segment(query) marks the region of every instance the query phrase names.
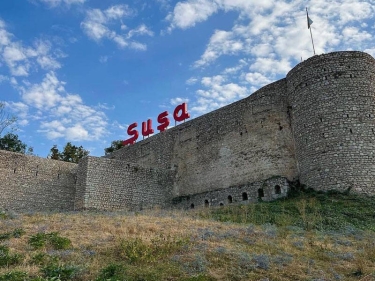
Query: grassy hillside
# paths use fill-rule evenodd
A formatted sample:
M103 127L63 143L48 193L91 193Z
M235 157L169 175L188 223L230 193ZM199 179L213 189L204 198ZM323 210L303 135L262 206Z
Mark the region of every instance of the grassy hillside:
M152 280L301 280L375 280L375 198L368 198L352 195L299 192L287 199L270 203L260 202L256 204L194 210L189 212L154 210L137 213L82 212L77 213L25 214L21 215L7 212L0 212L0 281L31 281L83 280L104 281L127 280L131 281Z

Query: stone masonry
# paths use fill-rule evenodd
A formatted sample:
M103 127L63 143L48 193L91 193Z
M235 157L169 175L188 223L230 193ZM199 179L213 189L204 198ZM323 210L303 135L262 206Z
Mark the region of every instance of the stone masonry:
M298 179L304 184L317 190L349 190L374 196L375 158L375 59L363 52L336 52L313 57L297 65L282 79L266 86L244 99L194 119L132 145L123 148L105 157L89 157L82 159L79 165L0 151L0 208L20 210L71 210L90 209L113 210L126 209L133 210L158 206L162 207L191 208L202 206L217 206L235 203L247 203L259 200L273 200L286 195L290 181Z

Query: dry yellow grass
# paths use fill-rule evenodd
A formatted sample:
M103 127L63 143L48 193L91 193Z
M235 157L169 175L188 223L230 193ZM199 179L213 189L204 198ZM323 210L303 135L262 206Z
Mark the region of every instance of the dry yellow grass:
M12 231L17 228L21 228L27 233L20 238L12 238L1 242L9 247L11 253L18 253L24 255L24 259L20 265L0 268L0 275L12 271L25 271L30 277L41 276L41 265L32 265L32 259L37 252L57 257L59 264L72 264L80 268L80 274L72 280L96 280L101 270L111 264L122 264L127 268L129 276L127 280L281 280L374 280L375 264L375 242L374 233L362 231L324 233L299 229L291 227L278 227L271 225L256 226L243 224L224 223L194 218L194 213L172 212L153 210L141 214L123 213L97 213L93 212L19 215L12 219L0 219L0 234ZM28 239L32 234L58 232L60 236L69 238L72 243L70 250L54 250L48 247L36 250L28 244ZM147 256L135 257L131 260L124 241L141 241L131 249L137 251L156 250L157 260ZM144 245L148 248L135 248Z

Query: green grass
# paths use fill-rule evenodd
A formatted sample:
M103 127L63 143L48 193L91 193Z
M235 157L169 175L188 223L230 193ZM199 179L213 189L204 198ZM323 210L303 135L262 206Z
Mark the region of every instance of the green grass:
M216 220L222 222L233 222L245 224L250 223L260 225L267 223L273 224L280 227L291 226L301 227L306 230L314 230L325 231L346 229L351 227L364 230L370 230L375 231L375 198L361 195L349 195L336 192L320 193L309 191L301 191L288 198L282 199L272 202L262 202L246 205L236 205L219 208L209 209L205 209L198 213L198 217Z

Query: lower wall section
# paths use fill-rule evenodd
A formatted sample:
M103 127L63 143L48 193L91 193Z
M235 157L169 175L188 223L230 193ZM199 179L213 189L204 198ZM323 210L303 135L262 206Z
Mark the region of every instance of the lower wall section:
M73 210L74 206L75 186L75 180L76 176L75 172L76 164L69 163L36 157L0 150L0 209L10 209L20 211L41 211L58 210L62 211Z
M78 170L80 171L77 181L77 196L75 201L77 209L121 210L123 209L132 210L137 210L157 206L166 207L171 200L173 184L175 172L142 167L138 165L117 160L94 157L89 156L81 160Z
M260 199L264 201L270 201L281 198L286 196L289 188L289 183L287 179L283 177L273 177L266 180L228 188L219 190L196 194L188 196L184 196L173 198L173 207L185 209L190 209L198 207L221 206L237 203L245 204L248 203L256 202Z

